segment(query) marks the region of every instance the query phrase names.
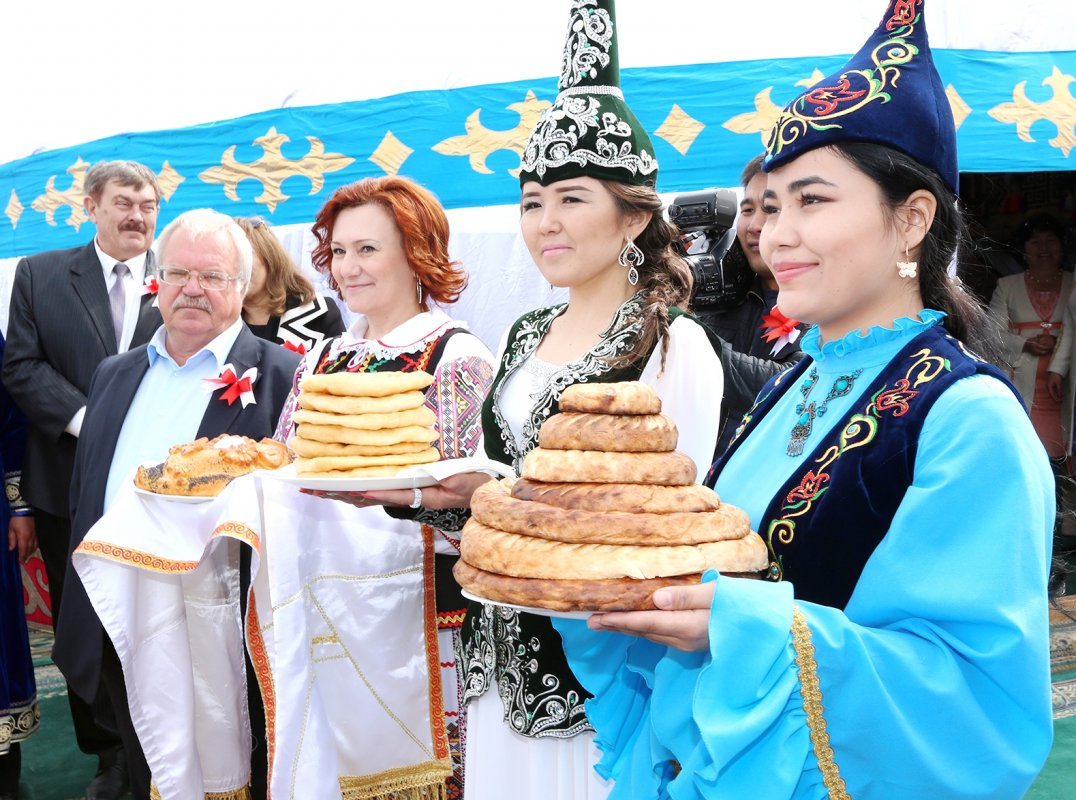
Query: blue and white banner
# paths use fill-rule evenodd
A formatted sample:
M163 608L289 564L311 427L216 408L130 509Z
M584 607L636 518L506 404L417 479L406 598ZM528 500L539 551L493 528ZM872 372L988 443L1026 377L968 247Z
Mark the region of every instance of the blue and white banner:
M556 79L551 78L403 93L383 98L268 111L186 128L115 136L43 153L0 165L0 257L85 243L82 181L90 163L119 157L144 162L158 173L164 195L161 225L188 208L207 206L235 215L263 215L273 226L311 220L333 188L371 175L403 174L434 190L447 208L511 204L517 200L519 155L538 116L556 96ZM743 163L762 150L765 133L785 102L845 61L846 54L826 57L744 61L625 69L621 77L625 95L653 138L660 165L659 191L675 192L713 185L734 186ZM957 120L961 170L974 172L1072 170L1076 165L1072 150L1076 143L1076 51L1016 52L937 50L934 55Z

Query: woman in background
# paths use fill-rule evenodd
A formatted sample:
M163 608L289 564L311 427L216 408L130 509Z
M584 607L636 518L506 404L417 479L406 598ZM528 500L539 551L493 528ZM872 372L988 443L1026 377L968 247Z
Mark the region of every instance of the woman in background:
M34 672L25 617L24 595L20 564L25 562L37 547L33 515L30 508L21 498L19 487L20 470L26 435L25 419L4 388L0 386L0 468L4 476L6 498L0 505L0 528L7 531L6 546L0 546L0 800L17 800L21 767L20 743L28 738L38 729L40 721ZM0 335L0 360L3 354L4 340Z
M280 343L302 352L308 351L324 339L339 335L345 328L340 311L333 299L316 293L313 284L295 265L290 256L263 219L255 217L236 217L235 221L244 230L255 252L250 285L243 303L242 316L249 329L259 338Z
M1061 397L1068 392L1061 377L1068 374L1069 348L1058 358L1054 356L1060 342L1068 340L1063 320L1073 281L1072 273L1061 270L1063 231L1060 223L1048 215L1035 215L1024 221L1018 231L1018 240L1026 266L1022 273L1001 278L998 282L990 303L990 309L1000 327L1010 376L1023 399L1037 433L1057 471L1063 467L1072 421L1071 406L1069 413L1062 413ZM1056 397L1050 386L1051 380L1056 383Z

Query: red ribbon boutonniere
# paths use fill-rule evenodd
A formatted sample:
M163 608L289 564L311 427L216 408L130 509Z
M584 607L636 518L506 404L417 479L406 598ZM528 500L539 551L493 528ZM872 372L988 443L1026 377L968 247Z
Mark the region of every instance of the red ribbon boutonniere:
M306 351L305 343L300 342L296 344L289 341L283 341L282 346L286 349L295 352L301 355L305 355Z
M211 392L219 388L225 389L219 398L231 405L237 400L241 400L243 407L255 403L253 385L258 375L256 367L251 367L243 373L242 377L238 377L232 365L227 363L223 368L221 374L218 378L211 378L203 379L212 387Z
M142 289L142 295L146 295L149 294L155 296L152 305L154 307L159 307L159 298L157 297L159 290L159 284L157 278L151 275L146 277Z
M797 320L789 318L782 314L775 305L771 312L763 317L761 326L763 330L762 339L767 342L774 342L770 355L775 355L786 345L795 342L799 337L801 332L798 326L802 324Z

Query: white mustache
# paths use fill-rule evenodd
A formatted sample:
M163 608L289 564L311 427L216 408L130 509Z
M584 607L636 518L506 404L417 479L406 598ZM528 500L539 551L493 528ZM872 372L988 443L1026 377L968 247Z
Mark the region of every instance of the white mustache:
M205 311L212 314L212 307L208 300L204 297L199 296L191 297L184 295L180 295L172 304L171 309L173 312L182 308L194 308Z

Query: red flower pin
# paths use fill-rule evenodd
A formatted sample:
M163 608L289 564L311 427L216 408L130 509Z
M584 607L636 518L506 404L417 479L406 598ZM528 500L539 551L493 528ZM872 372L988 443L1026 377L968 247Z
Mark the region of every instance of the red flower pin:
M763 317L760 326L763 330L762 339L767 342L774 342L770 355L776 355L786 344L793 343L799 338L801 332L799 328L801 323L797 320L786 317L775 305L771 312Z
M238 377L232 365L226 364L218 378L210 378L202 379L212 386L211 392L219 388L225 388L220 397L231 406L237 399L241 400L243 407L256 402L254 397L253 386L258 374L256 367L248 368L242 377Z
M159 298L157 297L159 290L159 284L157 278L151 275L146 277L142 289L142 295L153 295L154 297L151 305L154 307L159 307Z
M300 342L296 344L289 341L283 341L282 346L286 349L295 352L301 355L305 355L306 351L305 343Z

